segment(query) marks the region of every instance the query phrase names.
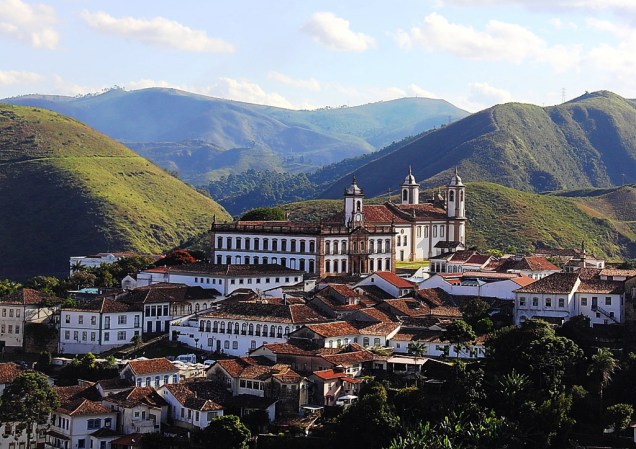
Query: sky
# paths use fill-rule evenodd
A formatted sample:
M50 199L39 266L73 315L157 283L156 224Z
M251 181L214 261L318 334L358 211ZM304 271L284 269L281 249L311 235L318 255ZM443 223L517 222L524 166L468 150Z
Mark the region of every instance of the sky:
M609 90L627 98L636 98L636 0L283 0L183 1L145 0L54 0L48 1L0 0L0 98L33 93L77 96L100 92L116 86L130 90L152 87L171 87L211 96L294 109L351 106L406 97L440 98L471 112L511 101L547 106L577 97L588 91Z

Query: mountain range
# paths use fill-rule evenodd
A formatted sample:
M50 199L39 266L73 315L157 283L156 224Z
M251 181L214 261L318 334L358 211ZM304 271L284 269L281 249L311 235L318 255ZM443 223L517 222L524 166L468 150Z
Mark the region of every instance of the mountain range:
M571 101L555 106L545 107L516 103L498 105L471 115L463 119L421 136L381 157L362 164L352 164L348 160L350 171L316 196L323 198L339 198L350 181L353 171L368 197L380 195L390 187L395 190L411 166L418 181L424 186L444 185L457 167L464 181L488 181L525 191L538 192L595 187L607 187L636 182L636 102L606 91L585 94Z
M213 219L226 220L230 218L226 211L208 197L196 191L119 143L75 120L50 111L31 107L0 105L0 234L0 278L23 278L38 274L68 275L69 257L107 251L132 251L145 254L159 254L178 245L208 228Z
M160 166L178 174L183 179L195 185L202 185L223 175L254 169L270 169L275 171L306 172L343 159L373 152L397 140L466 117L468 113L443 100L420 98L409 98L357 106L298 111L203 96L173 89L150 88L133 91L113 89L101 94L72 97L44 95L28 95L0 100L5 103L46 108L77 119L119 141Z

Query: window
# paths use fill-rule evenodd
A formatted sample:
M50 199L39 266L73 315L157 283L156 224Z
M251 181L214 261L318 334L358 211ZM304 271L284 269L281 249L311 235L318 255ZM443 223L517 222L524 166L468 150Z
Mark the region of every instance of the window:
M229 349L230 347L229 343L231 343L227 340L225 341L224 342L224 349Z
M238 341L233 341L232 344L232 349L234 350L238 350Z
M429 234L429 230L428 226L424 226L424 238L428 238Z
M559 298L558 301L558 307L560 308L564 308L565 306L565 302L564 298Z
M92 326L96 325L96 316L91 316L91 325L94 325Z
M524 297L519 297L519 306L524 307L522 306L526 306L526 298Z
M84 449L86 447L85 444L85 439L79 439L78 442L78 449Z
M109 332L105 332L104 335L104 341L107 342L109 341Z
M605 300L605 305L607 306L611 306L612 304L612 298L610 297L606 297Z
M588 304L587 298L581 298L581 306L587 306Z
M256 349L256 341L252 340L251 339L250 348L252 349Z
M79 341L79 333L78 331L74 331L73 334L73 338L75 341Z
M437 225L433 225L435 226L432 226L432 237L437 237Z
M125 341L126 339L126 331L118 331L117 336L117 340L120 341Z
M440 225L440 237L442 237L442 239L445 235L445 227L442 225Z
M370 341L369 338L370 337L364 337L363 340L363 346L369 346Z
M21 316L21 312L20 309L16 309L16 317L20 318L19 317Z
M545 301L545 305L546 307L550 307L552 306L552 302L551 298L546 298Z
M127 322L127 316L125 315L119 315L118 318L118 324L121 325L125 325Z
M534 307L538 307L539 303L539 299L536 297L535 296L532 300L532 306Z
M78 318L78 324L83 324L83 317L84 319L83 315L79 315ZM10 310L10 316L13 316L13 310Z
M69 324L71 321L70 317L71 318L69 314L66 314L65 317L65 323ZM6 309L3 309L2 312L2 316L5 317L6 317Z

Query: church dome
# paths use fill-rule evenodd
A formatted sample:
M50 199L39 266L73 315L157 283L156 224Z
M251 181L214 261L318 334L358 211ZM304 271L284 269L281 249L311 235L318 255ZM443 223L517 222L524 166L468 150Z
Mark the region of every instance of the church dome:
M362 189L357 185L357 182L355 176L353 176L352 182L350 186L345 189L345 194L348 195L362 195L363 193Z
M406 185L411 185L416 184L416 181L414 176L412 173L410 165L409 167L409 172L407 176L406 176L403 184Z
M455 168L455 172L453 176L450 181L449 186L464 186L464 185L460 176L458 175L457 168Z

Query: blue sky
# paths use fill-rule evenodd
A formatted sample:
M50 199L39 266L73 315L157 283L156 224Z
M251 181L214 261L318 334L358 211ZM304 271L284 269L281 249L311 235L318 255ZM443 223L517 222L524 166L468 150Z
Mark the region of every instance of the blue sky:
M130 90L155 86L173 87L212 96L297 109L360 104L410 96L441 98L472 112L500 103L515 101L549 106L591 91L606 89L628 98L636 98L636 0L407 0L287 1L237 0L229 1L64 0L37 2L22 0L0 0L0 98L30 93L74 95L98 92L116 85Z

